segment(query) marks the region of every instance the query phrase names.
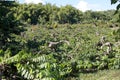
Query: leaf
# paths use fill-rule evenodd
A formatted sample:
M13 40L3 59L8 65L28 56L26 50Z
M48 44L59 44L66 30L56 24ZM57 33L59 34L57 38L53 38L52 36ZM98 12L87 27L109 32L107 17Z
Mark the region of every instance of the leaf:
M23 77L26 73L26 70L23 70L22 75Z
M118 2L118 0L111 0L111 4L114 4Z
M120 4L118 4L116 8L118 11L120 7Z

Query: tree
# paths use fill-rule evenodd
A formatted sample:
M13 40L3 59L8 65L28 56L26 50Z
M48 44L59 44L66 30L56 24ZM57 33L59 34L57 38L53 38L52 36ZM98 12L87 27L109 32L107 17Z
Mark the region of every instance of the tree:
M4 0L6 1L0 1L0 47L1 49L5 49L7 45L11 43L13 40L14 42L14 37L12 35L14 34L19 35L22 30L23 32L23 28L19 26L20 24L19 20L14 16L17 15L15 9L16 8L18 4L14 1L10 1Z
M70 23L71 24L76 23L81 21L82 12L75 8L70 5L66 5L66 6L61 7L59 12L58 13L59 23Z

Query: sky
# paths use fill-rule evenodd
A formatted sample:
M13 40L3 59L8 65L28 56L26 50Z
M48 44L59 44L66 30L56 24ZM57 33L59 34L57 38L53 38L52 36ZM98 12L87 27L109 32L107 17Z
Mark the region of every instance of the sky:
M111 5L111 4L110 0L17 0L21 3L28 3L26 4L31 3L35 3L35 4L39 3L43 3L44 4L49 3L54 4L58 6L63 6L68 5L68 4L73 6L74 7L75 7L80 10L84 12L87 10L100 11L114 9L116 9L116 3L115 5Z

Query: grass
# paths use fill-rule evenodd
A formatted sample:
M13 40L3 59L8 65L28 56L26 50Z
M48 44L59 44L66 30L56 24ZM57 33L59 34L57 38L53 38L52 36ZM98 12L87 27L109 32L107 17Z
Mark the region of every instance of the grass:
M81 73L79 77L80 79L78 80L120 80L120 70L101 70L103 71L99 71L94 73L86 73L88 74L84 73L86 74Z

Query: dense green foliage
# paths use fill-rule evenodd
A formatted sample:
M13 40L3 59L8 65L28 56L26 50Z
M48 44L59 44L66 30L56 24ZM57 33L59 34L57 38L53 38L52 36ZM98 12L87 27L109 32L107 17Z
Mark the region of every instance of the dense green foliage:
M16 15L16 13L15 9L17 8L18 4L14 2L7 2L7 5L6 2L2 1L0 1L0 48L5 50L9 45L10 47L11 43L17 44L18 42L15 41L15 39L14 35L18 35L23 31L25 30L20 26L21 24L19 20L17 19L15 15ZM15 48L10 48L13 49Z
M120 69L120 40L119 42L120 36L120 25L117 21L118 14L113 16L115 10L101 11L90 11L82 12L75 8L70 5L59 7L49 4L42 5L41 3L37 4L21 4L13 2L9 2L0 1L0 79L13 80L64 80L79 79L78 74L86 72L94 72L99 70L110 69ZM104 43L111 43L106 46L101 46L100 42L102 37L105 37ZM112 3L117 3L113 1Z
M118 16L114 17L116 16L113 16L115 10L101 11L91 11L83 12L75 8L70 5L62 6L63 7L58 7L54 5L48 4L42 5L44 4L38 3L40 4L19 4L19 5L16 10L17 11L17 15L16 13L18 19L20 19L22 20L20 21L25 23L34 25L39 24L47 24L49 25L58 23L63 24L68 23L73 24L80 23L89 22L93 22L97 20L107 21L111 21L113 22L117 21L114 19Z
M44 79L48 78L49 79L62 80L68 77L75 77L77 73L82 72L88 72L100 70L105 69L119 69L120 67L120 46L116 42L114 34L113 35L114 30L113 30L106 25L105 24L100 26L94 27L94 24L81 24L83 25L78 24L74 25L68 25L70 24L66 25L59 25L59 27L55 28L52 29L47 27L41 26L28 26L28 31L24 32L24 36L19 36L17 39L25 46L21 47L25 50L20 51L16 56L10 57L11 54L10 50L4 51L1 50L1 54L0 52L1 57L0 62L1 60L1 64L7 66L13 65L16 69L18 73L17 74L19 75L15 75L17 73L12 72L12 74L11 79L13 79L12 76L14 75L20 79L19 77L20 75L24 78L29 79ZM103 54L107 51L105 46L103 50L98 50L96 45L99 41L102 36L106 36L108 41L114 44L112 48L113 49L111 53L107 55ZM69 43L69 45L65 43L62 44L62 43L57 46L55 51L48 47L48 43L52 41L56 42L61 40L67 40ZM7 75L6 76L11 74L11 73L6 74L3 75ZM34 32L30 30L34 28Z

